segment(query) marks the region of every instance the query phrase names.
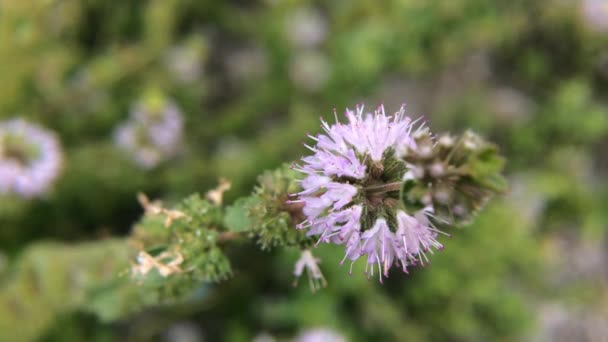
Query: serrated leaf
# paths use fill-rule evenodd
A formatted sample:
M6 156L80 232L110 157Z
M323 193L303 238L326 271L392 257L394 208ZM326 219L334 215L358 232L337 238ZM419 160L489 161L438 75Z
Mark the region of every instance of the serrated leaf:
M500 174L505 164L505 159L499 155L497 149L493 147L488 147L474 157L469 159L466 164L461 167L462 171L467 174L478 184L494 192L504 192L507 188L507 183L503 176Z

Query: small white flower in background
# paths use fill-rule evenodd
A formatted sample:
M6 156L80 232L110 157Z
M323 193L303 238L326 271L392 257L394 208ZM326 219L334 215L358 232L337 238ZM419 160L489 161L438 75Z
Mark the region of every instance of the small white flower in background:
M166 61L167 67L173 76L179 81L185 83L192 83L197 81L201 78L203 70L203 65L205 58L207 47L204 38L199 36L189 39L181 45L171 48L166 55Z
M276 342L277 340L276 338L268 333L264 332L263 332L261 333L260 333L253 338L252 342Z
M286 32L288 40L295 46L302 48L310 48L315 47L323 43L326 39L328 27L326 18L323 15L319 10L312 8L298 8L290 15L288 17L286 21Z
M224 61L227 73L231 80L237 83L245 82L246 83L258 80L264 77L267 73L269 68L268 63L268 58L264 50L258 47L253 46L251 47L244 47L228 52Z
M29 123L22 119L14 119L8 121L0 122L0 194L14 194L26 198L38 197L46 193L59 174L62 166L63 161L60 143L53 133L37 125Z
M304 331L297 336L294 340L294 342L346 342L347 340L343 335L336 331L328 328L312 328Z
M501 87L493 90L490 96L492 108L497 120L504 124L509 124L511 125L523 122L530 118L534 109L534 102L522 92L516 89L507 87Z
M309 92L315 92L321 90L328 80L331 72L331 65L327 57L319 52L311 51L309 52L303 52L298 54L292 59L289 70L289 77L296 87Z
M182 146L183 126L183 120L181 112L174 103L160 96L153 96L148 100L136 104L131 112L131 118L117 127L114 136L115 143L122 149L128 153L139 166L145 169L151 169L178 154Z
M604 0L582 0L581 6L583 18L585 22L591 29L602 32L608 32L608 1Z
M295 265L294 272L296 279L293 286L297 285L297 281L303 274L306 270L308 278L310 287L313 292L317 290L318 288L327 286L327 283L319 267L320 259L314 257L310 250L304 250L301 254Z
M592 307L554 302L545 302L540 304L537 310L537 319L538 323L536 331L530 340L539 341L565 342L574 341L605 341L608 334L608 313L604 310L598 310Z
M168 328L164 334L162 341L169 342L200 342L204 341L204 333L198 325L193 322L186 322L180 322L173 324Z

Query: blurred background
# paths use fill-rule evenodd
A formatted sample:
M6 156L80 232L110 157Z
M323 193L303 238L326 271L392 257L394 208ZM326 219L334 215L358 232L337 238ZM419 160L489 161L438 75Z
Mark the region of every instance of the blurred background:
M0 166L0 340L91 341L128 340L177 341L378 341L606 341L608 330L608 0L487 1L483 0L310 1L268 0L251 1L171 0L7 0L0 2L0 138L4 138ZM207 192L221 176L233 182L224 202L249 194L262 170L275 168L302 155L306 132L319 132L319 118L363 102L372 107L381 102L392 112L404 102L411 117L423 116L434 132L474 130L497 143L508 160L509 193L493 201L472 225L458 228L444 252L434 255L431 266L403 275L395 271L383 286L339 265L344 250L331 245L317 248L329 286L314 295L304 283L292 288L295 251L260 252L253 244L242 244L230 251L235 275L224 283L202 285L194 297L174 304L142 309L128 303L138 288L117 292L113 287L91 290L98 277L112 277L128 266L129 254L122 240L143 212L135 197L138 190L170 203L194 192Z

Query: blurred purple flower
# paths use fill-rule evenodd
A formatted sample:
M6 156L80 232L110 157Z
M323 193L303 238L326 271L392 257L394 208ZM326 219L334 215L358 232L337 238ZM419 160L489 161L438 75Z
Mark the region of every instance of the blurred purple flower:
M297 47L306 48L311 48L322 44L325 40L327 35L328 27L326 19L321 12L313 8L306 8L302 7L295 10L287 19L285 31L290 42Z
M289 72L289 76L296 87L308 92L316 92L321 90L325 86L331 75L331 65L327 57L321 53L312 51L310 52L302 52L296 55L290 63Z
M262 48L255 46L248 46L235 49L228 52L225 57L224 62L225 67L230 80L237 84L257 81L265 77L269 70L269 63L267 54Z
M593 29L598 31L607 32L608 30L608 1L604 0L582 0L582 12L585 23L589 25Z
M195 36L180 45L174 47L169 50L166 55L166 65L171 74L179 81L188 84L196 82L201 78L203 71L203 63L205 59L207 47L205 39L203 37Z
M63 159L60 144L55 135L47 130L37 125L29 123L22 119L15 119L7 121L0 122L0 194L12 193L25 198L37 197L43 195L49 188L60 173Z
M179 151L181 146L183 131L183 119L180 111L175 104L170 101L159 101L159 103L148 103L144 102L136 104L131 113L131 118L116 129L114 138L117 145L131 155L135 162L142 167L146 169L150 169L155 167L162 162L176 155Z
M334 330L327 328L315 328L313 329L309 329L304 331L296 337L295 341L298 342L346 342L346 338L342 335Z

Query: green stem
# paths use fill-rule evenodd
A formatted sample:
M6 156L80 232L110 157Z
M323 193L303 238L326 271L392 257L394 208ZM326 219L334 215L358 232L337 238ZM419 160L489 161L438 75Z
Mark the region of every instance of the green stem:
M243 234L236 232L221 232L218 237L218 243L224 243L239 239L244 236L243 235Z

